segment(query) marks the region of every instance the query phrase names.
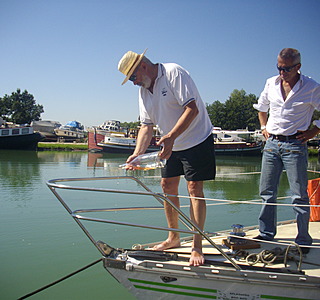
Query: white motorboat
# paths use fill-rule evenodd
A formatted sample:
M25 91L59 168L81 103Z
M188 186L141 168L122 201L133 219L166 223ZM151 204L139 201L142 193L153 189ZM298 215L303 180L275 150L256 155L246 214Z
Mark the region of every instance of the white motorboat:
M319 299L320 291L320 231L319 222L310 222L310 233L315 241L307 255L303 254L305 248L294 243L294 238L296 234L296 225L294 221L287 221L278 224L278 231L275 242L261 242L252 238L258 234L257 226L243 228L239 225L235 225L231 233L228 224L225 231L215 232L203 232L179 209L163 194L151 192L138 178L127 176L121 177L105 177L62 179L51 180L47 183L50 189L96 247L103 257L103 267L138 299L201 299L199 298L249 300L256 299L277 299L281 300L298 299ZM84 225L96 222L101 225L107 225L114 224L146 229L178 231L182 234L201 234L203 238L203 250L205 257L205 264L199 267L189 266L188 262L191 249L191 238L184 237L181 241L181 247L164 251L151 251L152 247L155 243L144 245L136 244L130 249L121 249L121 235L115 248L95 238ZM179 213L182 223L186 225L186 229L171 229L150 224L130 223L127 216L124 220L105 218L100 218L105 214L123 213L129 211L162 209L164 200ZM140 206L103 208L81 209L72 210L62 195L64 190L77 192L77 203L88 199L88 192L103 194L102 201L107 201L109 194L113 201L116 194L127 195L131 198L137 197L140 202L142 198L155 199L160 206ZM134 191L105 188L113 181L118 184L121 180L131 182L140 189ZM262 205L256 201L241 201L215 200L233 205ZM312 209L320 209L320 205L313 205ZM84 198L80 198L80 192L84 192ZM107 232L104 228L103 235Z

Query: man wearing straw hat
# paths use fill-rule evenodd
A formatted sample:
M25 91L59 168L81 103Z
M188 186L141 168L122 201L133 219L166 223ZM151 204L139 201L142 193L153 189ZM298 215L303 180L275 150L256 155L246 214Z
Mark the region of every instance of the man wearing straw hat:
M161 169L162 180L161 185L164 193L170 195L169 199L179 208L179 203L178 192L178 188L181 174L185 176L191 203L190 210L191 219L202 231L204 228L206 209L203 190L203 181L215 179L215 164L214 145L212 133L213 128L205 106L193 81L188 72L179 65L172 63L152 63L145 55L145 50L141 55L129 50L119 61L118 68L126 77L122 84L129 80L140 87L139 92L139 104L141 128L138 134L136 147L133 154L127 158L127 163L145 152L151 140L153 132L153 126L157 125L162 136L158 144L163 146L159 157L167 160L165 167ZM194 266L198 266L204 264L204 257L202 251L202 235L194 235L191 255L189 263ZM167 240L152 248L159 251L180 246L179 232L169 231ZM166 216L169 228L178 228L178 214L171 206L165 203Z

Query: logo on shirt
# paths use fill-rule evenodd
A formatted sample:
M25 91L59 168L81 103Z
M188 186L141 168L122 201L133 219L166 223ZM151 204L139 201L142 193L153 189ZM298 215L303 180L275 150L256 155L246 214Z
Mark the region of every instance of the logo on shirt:
M167 95L167 91L166 88L163 88L161 92L163 96L166 96Z

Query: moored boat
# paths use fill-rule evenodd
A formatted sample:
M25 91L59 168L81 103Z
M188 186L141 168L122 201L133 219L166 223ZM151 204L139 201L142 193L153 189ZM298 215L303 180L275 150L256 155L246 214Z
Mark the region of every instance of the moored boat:
M218 155L260 155L262 150L263 144L262 142L257 140L253 137L254 133L246 130L237 130L233 131L227 130L221 130L221 128L215 127L212 132L213 134L215 145L215 153Z
M0 123L0 149L5 149L28 150L36 150L38 142L42 140L43 136L38 132L34 132L33 127L26 125L20 125L9 123L5 123L1 118Z
M136 138L138 134L139 128L123 130L115 131L111 131L103 132L97 128L93 128L88 131L88 148L90 152L121 153L132 154L135 148L136 144ZM159 139L159 134L156 126L153 131L153 136L151 140L150 144L146 151L146 152L150 152L159 150L162 148L156 144Z
M136 138L111 136L106 136L103 141L102 141L96 145L102 148L102 152L115 153L125 153L129 154L133 153L134 150L136 145ZM146 152L151 152L156 151L161 149L161 147L157 145L156 146L156 141L157 140L153 139L147 149Z
M61 126L62 126L59 122L55 121L47 120L41 120L37 121L33 121L31 124L31 125L34 129L34 131L38 131L40 134L44 136L43 141L52 141L56 142L58 138L58 137L55 132L55 129L57 129Z
M120 122L121 121L113 120L107 120L100 125L98 126L94 126L90 128L88 128L88 150L91 152L102 152L103 148L99 146L98 147L98 143L103 142L106 136L112 136L114 135L120 137L124 137L128 136L128 130L121 127Z
M320 252L320 239L319 222L310 222L310 232L314 241L309 254L303 254L305 248L294 243L297 230L295 221L287 221L279 223L275 244L253 239L258 233L257 226L249 226L244 228L238 224L233 226L232 233L228 224L225 231L211 232L203 232L187 217L183 211L175 206L165 195L153 192L135 177L129 176L113 177L59 179L51 180L47 183L50 189L102 255L104 268L138 299L197 299L201 298L246 300L253 299L280 299L284 300L295 299L319 299L320 283L320 265L318 261ZM187 237L182 238L180 247L164 251L153 251L152 247L155 243L142 245L136 244L130 249L121 248L121 236L117 242L117 247L113 247L95 238L90 234L85 226L86 222L107 225L114 224L149 230L174 230L154 225L151 219L151 224L145 224L146 220L139 215L139 223L133 223L128 220L128 216L123 220L118 218L110 219L110 214L118 211L118 214L140 210L148 211L162 208L164 201L178 212L187 229L174 229L182 234L201 234L203 238L203 250L205 257L205 264L199 267L189 266L189 260L192 244L192 239ZM109 193L113 203L117 194L125 194L132 199L139 199L138 206L133 204L129 207L114 207L99 209L80 209L72 210L62 196L59 190L77 191L77 201L82 201L78 191L85 191L84 199L88 199L88 192L106 193L101 197L107 202ZM92 187L94 183L105 181L102 186L108 186L107 181L133 181L134 185L142 188L135 191ZM252 205L260 205L255 201L236 201L213 199L205 199L217 202L212 205L223 202L232 205L243 205L246 210ZM150 205L150 197L162 205L154 206ZM148 205L141 206L141 198L146 198ZM320 209L319 205L310 208ZM106 213L109 218L102 218Z
M82 126L80 122L76 121L69 121L67 124L54 129L54 131L57 137L58 137L58 141L68 142L79 141L85 137L84 127Z
M218 155L260 155L262 150L263 145L262 143L252 142L247 142L241 141L243 142L232 141L228 142L219 141L215 141L215 153Z

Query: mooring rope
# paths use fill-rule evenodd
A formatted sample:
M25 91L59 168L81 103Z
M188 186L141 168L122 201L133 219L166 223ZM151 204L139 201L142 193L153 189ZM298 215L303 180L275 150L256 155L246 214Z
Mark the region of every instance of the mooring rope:
M277 206L306 207L320 207L320 205L295 204L285 203L265 203L260 199L255 199L247 201L248 200L232 200L220 199L201 197L193 197L194 199L201 200L211 201L216 202L221 202L219 203L210 203L206 205L209 206L215 205L236 204L243 204L266 205ZM259 171L254 172L232 173L226 173L216 174L216 177L220 177L240 175L245 175L258 174L262 173ZM174 197L185 198L190 199L190 196L180 195L167 194L163 194L164 196L169 197ZM307 172L318 174L320 174L320 171L311 170L307 170ZM282 197L277 197L278 200L291 198L291 196L284 196ZM320 180L318 184L318 185L314 192L313 193L309 198L311 198L316 192L320 186ZM159 176L146 176L146 178L157 177L161 177ZM190 205L184 205L180 207L187 207ZM283 170L284 173L287 170Z
M265 203L263 202L259 199L247 201L245 200L232 200L220 199L201 197L192 197L193 199L211 201L222 202L214 205L234 204L245 204L264 205L281 206L302 207L320 207L320 205L295 204L285 203ZM163 194L164 196L169 197L175 197L191 199L189 195L183 195ZM283 197L277 197L277 199L284 199L291 198L290 196L287 196Z
M62 281L71 277L76 274L81 272L81 271L85 270L90 267L96 264L101 261L102 261L102 258L99 259L75 271L53 282L28 294L18 298L18 300L25 299L38 293Z

